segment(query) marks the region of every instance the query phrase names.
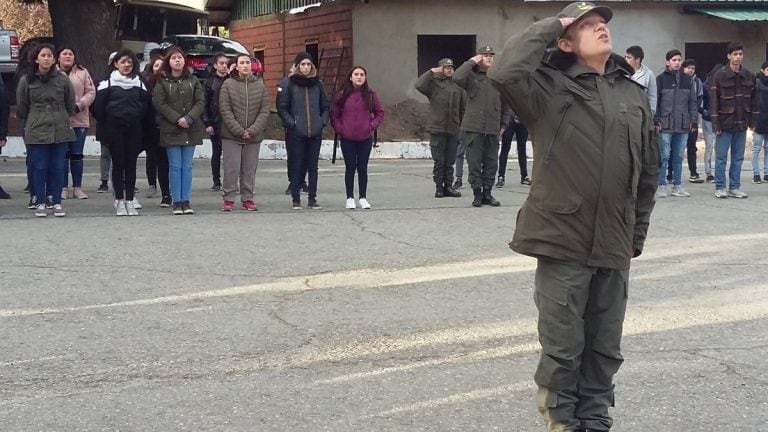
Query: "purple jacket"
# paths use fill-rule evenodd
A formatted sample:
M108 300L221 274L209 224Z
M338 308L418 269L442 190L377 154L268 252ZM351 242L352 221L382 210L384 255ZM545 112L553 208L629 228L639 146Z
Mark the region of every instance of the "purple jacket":
M341 107L338 102L338 97L334 102L331 109L331 123L334 129L342 138L353 141L363 141L372 137L373 131L379 127L383 120L384 116L384 111L380 101L376 93L371 91L372 106L370 110L363 99L361 89L354 89Z

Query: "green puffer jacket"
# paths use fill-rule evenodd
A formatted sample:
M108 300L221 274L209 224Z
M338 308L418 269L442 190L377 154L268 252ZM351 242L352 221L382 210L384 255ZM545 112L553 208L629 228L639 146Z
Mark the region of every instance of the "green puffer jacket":
M563 30L560 21L554 17L541 20L508 41L501 55L497 57L488 75L521 120L532 132L534 153L533 178L529 196L519 212L511 248L520 253L536 257L542 256L589 266L616 269L628 269L631 257L641 254L647 233L658 182L659 154L652 123L653 115L643 88L631 80L633 69L618 55L611 55L602 75L577 62L574 56L557 51L545 59L546 45L556 40Z
M181 77L173 77L166 74L159 80L154 89L153 100L156 109L159 115L158 125L160 130L160 145L165 148L173 146L188 145L201 145L205 134L205 126L201 119L204 107L204 96L202 86L197 78L190 74L186 73ZM189 128L181 128L176 121L185 116L190 124Z
M26 120L24 135L25 144L50 144L74 141L76 138L70 122L70 116L75 114L75 94L73 86L67 75L57 70L54 66L50 73L43 76L37 76L29 82L27 75L22 76L19 82L17 90L17 114L19 118Z
M428 70L416 81L415 88L429 99L430 105L430 113L428 118L427 129L430 133L458 134L466 106L466 92L451 79L441 74L436 74Z
M268 92L262 79L252 74L245 78L235 77L226 80L222 85L219 96L219 109L222 126L221 131L222 138L245 143L259 143L263 140L269 113L270 102ZM249 140L243 140L242 136L246 129L249 131Z

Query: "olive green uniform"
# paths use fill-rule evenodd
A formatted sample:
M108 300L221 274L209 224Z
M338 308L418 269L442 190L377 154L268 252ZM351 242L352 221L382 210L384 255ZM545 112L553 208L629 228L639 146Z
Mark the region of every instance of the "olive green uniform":
M575 56L557 51L545 58L546 47L563 32L561 21L554 17L539 21L520 34L511 38L489 72L489 76L524 124L529 126L533 135L535 177L528 198L519 212L511 249L538 259L535 281L535 299L539 312L538 332L542 350L535 381L539 387L538 406L551 432L591 430L608 431L613 424L607 409L614 403L613 377L623 361L620 345L628 291L628 272L631 258L641 253L648 228L658 181L658 147L652 131L652 113L643 89L631 80L632 68L618 55L611 56L602 75L577 62Z

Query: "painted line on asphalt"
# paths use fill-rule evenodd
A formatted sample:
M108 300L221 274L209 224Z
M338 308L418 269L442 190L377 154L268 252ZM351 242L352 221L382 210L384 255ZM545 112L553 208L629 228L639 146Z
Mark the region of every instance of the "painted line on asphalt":
M461 404L507 394L531 390L534 388L534 383L529 381L490 388L473 390L468 392L455 394L445 397L432 399L401 406L375 414L371 417L387 417L395 415L427 409L431 409L446 405L450 405Z
M269 294L278 293L331 289L371 289L456 279L487 276L529 271L535 269L535 261L529 258L515 255L505 257L425 266L396 270L368 269L335 272L302 277L289 277L273 282L202 291L143 299L60 308L18 309L0 309L0 318L76 312L101 309L183 303L198 300L265 293Z
M16 366L24 364L44 362L47 361L54 360L67 357L63 355L55 355L57 356L40 357L42 358L11 361L0 363L0 367L5 367Z

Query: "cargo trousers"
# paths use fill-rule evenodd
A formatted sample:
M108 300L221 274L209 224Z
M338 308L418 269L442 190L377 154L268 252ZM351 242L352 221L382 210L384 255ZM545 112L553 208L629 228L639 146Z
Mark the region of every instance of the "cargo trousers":
M433 181L438 185L452 186L454 178L454 164L457 156L458 134L438 133L432 133L430 136L430 145L431 155L434 162L433 169Z
M581 430L609 431L613 422L607 410L614 405L614 386L612 380L623 361L620 350L621 339L628 295L628 270L589 267L581 264L539 257L535 276L535 290L534 299L539 312L538 327L541 355L534 380L538 386L537 404L550 432L561 432Z
M472 189L491 189L495 182L495 178L498 167L499 137L498 135L471 132L466 132L465 137L466 159L469 172L468 180L471 185Z

